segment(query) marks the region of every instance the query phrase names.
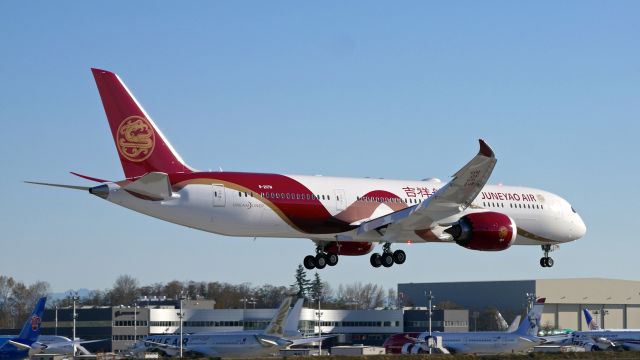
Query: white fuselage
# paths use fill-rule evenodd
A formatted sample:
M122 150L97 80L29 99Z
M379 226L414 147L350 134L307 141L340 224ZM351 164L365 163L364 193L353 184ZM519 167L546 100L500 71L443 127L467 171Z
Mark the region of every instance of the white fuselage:
M268 183L260 184L261 193L253 192L218 179L207 179L206 183L186 183L166 201L150 201L142 200L112 183L107 200L139 212L174 223L210 232L232 236L300 238L311 238L315 240L336 240L336 235L343 234L342 241L380 241L375 237L358 236L352 231L323 231L313 232L303 231L292 222L286 208L275 205L281 196L292 202L308 200L295 198L301 195ZM451 222L468 213L483 211L494 211L503 213L511 217L517 225L518 233L515 244L524 245L556 244L575 240L584 235L586 229L582 220L567 201L558 196L542 190L524 187L487 185L468 208L451 218ZM412 207L427 199L444 184L437 179L424 181L346 178L315 176L296 176L286 176L303 185L317 196L317 201L330 215L355 226L365 221L388 214L402 207ZM441 226L436 226L432 231L439 239L425 239L410 230L395 242L413 242L444 241L443 229L448 225L446 219ZM367 194L386 194L381 196L367 196ZM207 173L214 178L216 173Z

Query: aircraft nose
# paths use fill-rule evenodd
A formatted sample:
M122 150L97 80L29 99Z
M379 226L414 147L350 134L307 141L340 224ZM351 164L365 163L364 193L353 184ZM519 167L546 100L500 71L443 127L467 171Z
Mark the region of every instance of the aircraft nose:
M577 214L574 214L573 224L572 229L574 230L572 231L574 239L579 239L583 237L586 233L586 226L584 222L581 217Z
M576 225L576 235L578 239L579 239L587 234L587 226L579 215L576 214L577 219L576 220L577 224Z

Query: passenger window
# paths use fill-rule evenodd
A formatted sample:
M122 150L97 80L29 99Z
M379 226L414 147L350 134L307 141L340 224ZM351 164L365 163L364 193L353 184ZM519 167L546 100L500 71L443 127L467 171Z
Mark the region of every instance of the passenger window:
M330 195L327 195L327 200L330 200Z
M242 193L240 192L238 192L240 198L242 195Z
M279 195L280 194L276 193L275 194L276 199L279 199Z

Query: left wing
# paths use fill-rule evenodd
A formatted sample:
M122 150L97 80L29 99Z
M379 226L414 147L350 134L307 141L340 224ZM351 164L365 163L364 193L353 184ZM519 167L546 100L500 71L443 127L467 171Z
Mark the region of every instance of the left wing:
M381 229L385 229L384 236L390 238L402 231L426 229L433 227L441 220L461 212L467 208L478 195L487 182L497 162L493 150L481 139L479 139L480 149L476 156L457 172L453 175L453 179L427 199L421 203L361 224L357 230L357 237L375 229L382 234Z

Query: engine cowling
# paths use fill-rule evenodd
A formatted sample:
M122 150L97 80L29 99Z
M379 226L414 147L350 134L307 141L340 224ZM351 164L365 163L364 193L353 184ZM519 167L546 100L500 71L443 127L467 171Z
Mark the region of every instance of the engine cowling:
M458 222L444 231L451 235L457 244L468 249L484 251L500 251L509 248L513 243L517 235L517 228L514 220L504 214L496 212L480 212L468 214L460 218Z
M328 253L333 253L339 255L354 256L365 255L369 253L373 250L374 246L371 242L331 242L324 247L324 251Z

